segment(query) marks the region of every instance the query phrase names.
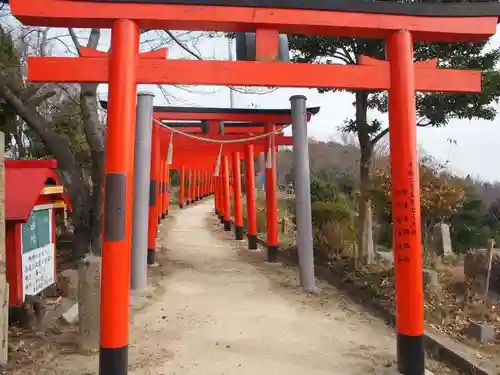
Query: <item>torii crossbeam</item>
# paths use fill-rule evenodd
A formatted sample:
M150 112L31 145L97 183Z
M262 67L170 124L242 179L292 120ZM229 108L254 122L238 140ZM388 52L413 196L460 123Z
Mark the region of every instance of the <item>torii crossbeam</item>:
M176 60L168 60L163 48L159 53L141 53L137 65L137 81L146 84L182 84L205 85L246 86L304 87L380 90L388 90L390 86L389 64L369 58L361 58L359 65L322 64L298 64L271 62L220 61ZM28 79L33 82L100 83L109 83L108 67L109 59L106 53L82 48L79 57L46 57L28 56ZM428 62L415 62L415 90L429 92L480 92L480 72L455 69L438 69L436 61L432 60Z

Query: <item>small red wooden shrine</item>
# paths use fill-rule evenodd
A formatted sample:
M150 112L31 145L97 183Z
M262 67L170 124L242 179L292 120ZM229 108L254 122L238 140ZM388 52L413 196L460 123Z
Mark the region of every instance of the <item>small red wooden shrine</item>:
M5 200L6 230L6 264L7 278L9 285L9 306L19 306L25 301L26 297L37 295L56 281L56 250L55 246L56 234L56 209L72 209L59 178L56 174L57 162L53 160L10 160L5 162L6 193Z

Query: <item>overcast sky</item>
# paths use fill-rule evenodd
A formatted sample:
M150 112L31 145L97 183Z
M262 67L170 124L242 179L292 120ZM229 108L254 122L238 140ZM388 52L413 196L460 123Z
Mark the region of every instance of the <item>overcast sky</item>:
M462 175L470 174L485 180L500 180L500 116L494 122L452 120L449 125L443 128L418 128L418 141L419 147L442 162L449 160L449 168ZM302 89L286 88L270 92L266 89L258 89L260 95L235 93L233 106L241 108L288 108L290 96L298 94L306 95L308 99L308 106L321 106L320 113L311 120L309 127L309 135L321 140L340 140L341 135L338 130L344 119L352 117L354 113L352 93L333 93L319 94L315 89ZM223 87L190 87L186 89L167 87L169 95L170 105L228 107L230 103L230 89ZM194 46L199 54L205 58L227 59L229 54L227 40L222 38L215 39L203 38L197 40ZM141 85L139 89L155 92L155 104L166 104L166 100L157 87ZM173 44L169 53L171 58L188 57L185 51ZM109 31L103 31L102 43L99 48L105 50L109 47ZM369 118L375 116L387 123L387 117L376 113L370 113ZM498 33L490 43L497 46L500 42L500 37ZM101 85L100 91L104 99L107 91L106 85ZM148 43L144 43L143 48L148 49ZM450 144L450 140L456 141L456 144ZM146 35L145 39L154 39Z

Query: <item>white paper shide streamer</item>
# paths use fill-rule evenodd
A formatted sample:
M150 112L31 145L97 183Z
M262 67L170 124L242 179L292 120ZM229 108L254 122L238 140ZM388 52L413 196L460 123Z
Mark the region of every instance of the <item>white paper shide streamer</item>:
M272 158L272 144L271 135L269 138L269 144L267 156L266 163L266 169L272 169L273 165Z
M171 135L168 150L167 159L167 163L168 165L172 165L173 161L173 135L174 133L172 131Z
M213 175L214 177L218 177L219 175L221 161L222 151L222 145L221 143L219 153L217 157L216 162L214 173Z

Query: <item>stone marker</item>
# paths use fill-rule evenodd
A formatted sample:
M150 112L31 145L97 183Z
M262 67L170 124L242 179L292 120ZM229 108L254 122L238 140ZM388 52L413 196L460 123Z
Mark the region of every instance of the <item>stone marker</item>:
M5 177L4 158L5 148L4 133L0 131L0 368L6 365L8 360L8 323L9 301L9 286L6 277L6 270L5 263L6 259L5 244Z
M469 336L473 339L478 341L483 344L488 343L492 341L496 338L496 334L495 327L487 323L479 323L471 322L468 330L467 331Z
M57 285L60 292L61 296L69 299L76 300L78 296L78 271L73 269L67 269L62 272L57 278Z
M488 272L488 250L484 249L477 249L467 253L464 258L464 274L466 281L473 289L475 291L479 293L484 293L484 290L486 279ZM495 296L500 294L500 252L494 248L492 255L492 262L490 278L490 287L489 294Z
M438 273L434 270L424 269L423 272L423 278L424 286L434 287L438 285Z
M450 232L450 228L448 224L443 223L439 223L434 226L433 231L433 247L434 253L438 256L447 256L453 254L451 242Z
M78 312L78 303L74 303L61 317L62 321L67 324L72 325L78 323L79 319Z
M78 313L80 340L80 349L85 352L92 352L99 349L100 306L100 291L101 269L101 258L96 256L89 255L78 264Z
M375 255L375 259L380 262L388 262L393 263L394 261L394 255L393 251L387 251L389 252L381 251L376 251Z

